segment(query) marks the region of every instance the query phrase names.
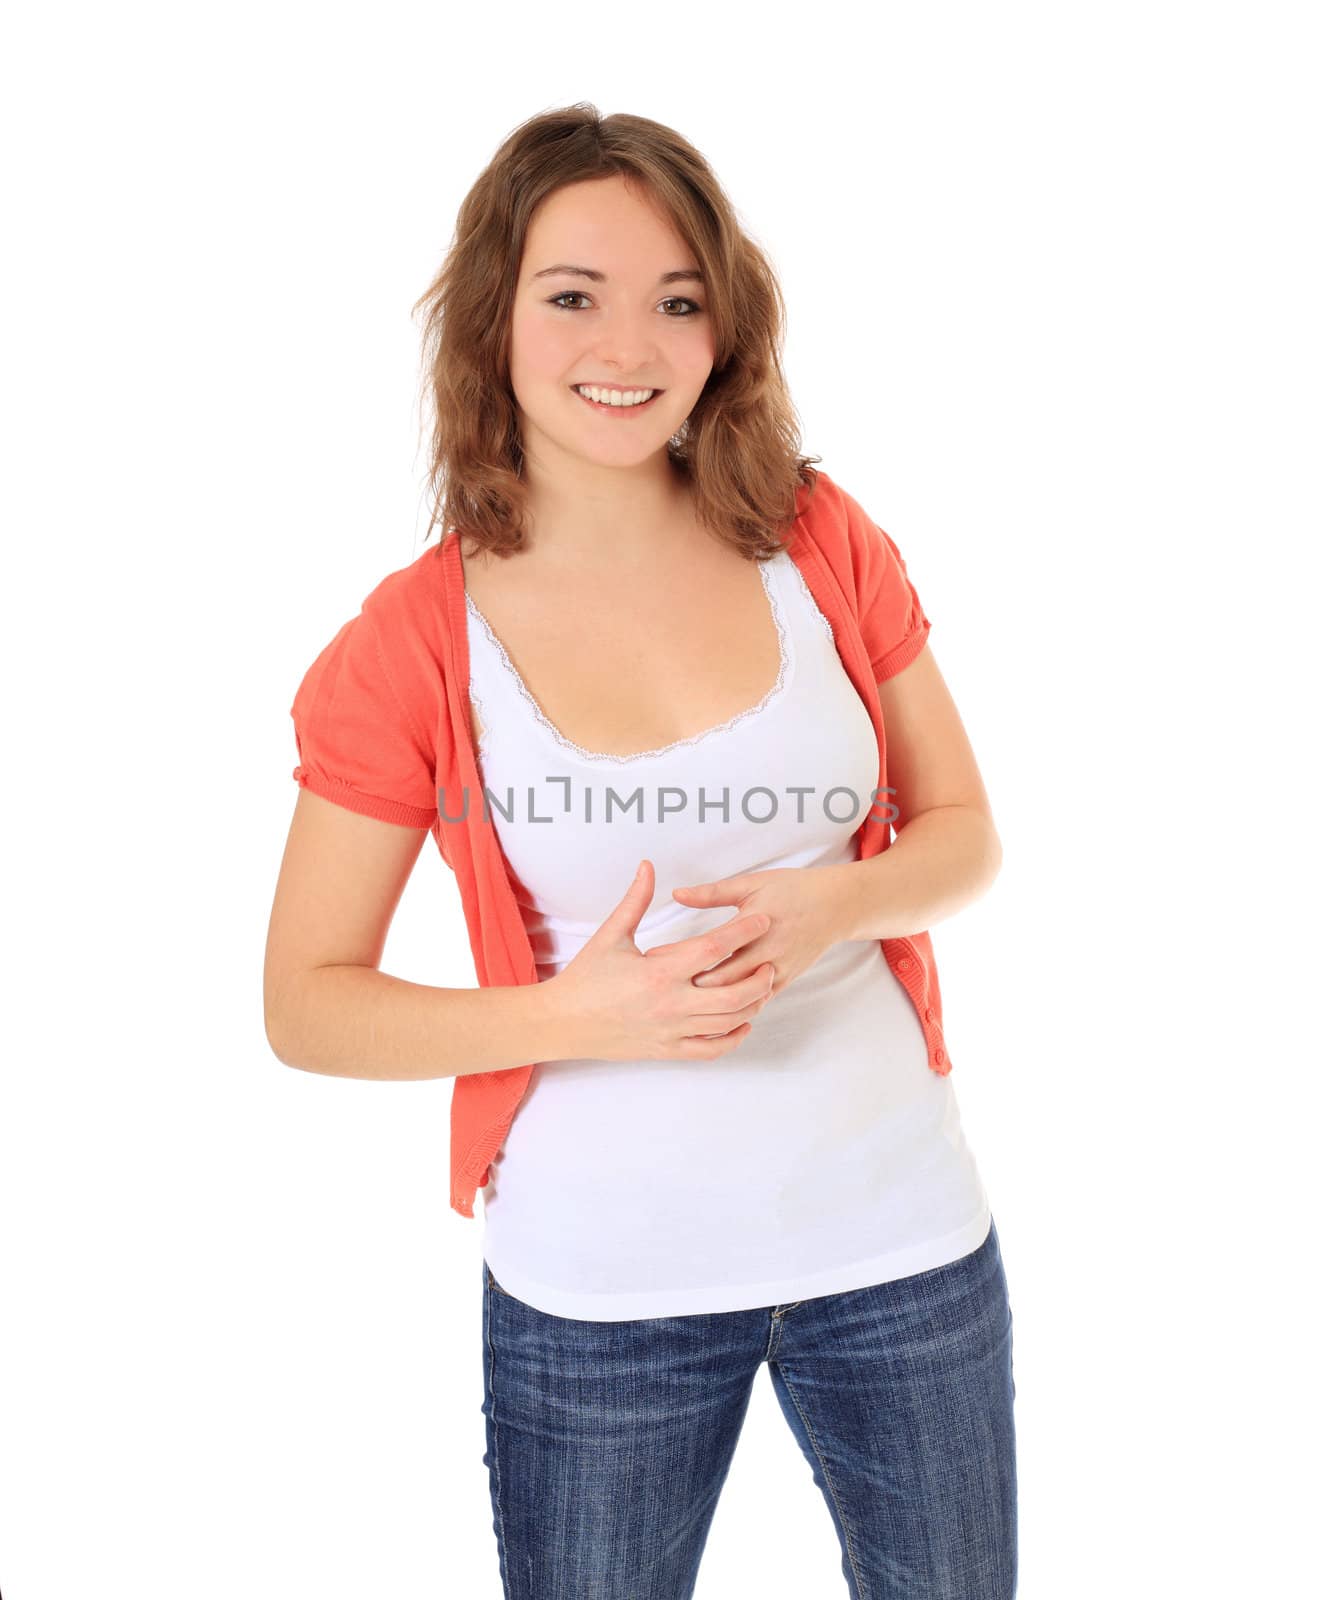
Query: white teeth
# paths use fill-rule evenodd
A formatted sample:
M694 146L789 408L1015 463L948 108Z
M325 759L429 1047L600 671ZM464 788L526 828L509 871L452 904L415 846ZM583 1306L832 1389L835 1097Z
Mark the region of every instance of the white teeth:
M621 392L589 387L577 386L577 392L586 398L601 403L622 406L626 406L643 403L654 395L655 391L648 389Z

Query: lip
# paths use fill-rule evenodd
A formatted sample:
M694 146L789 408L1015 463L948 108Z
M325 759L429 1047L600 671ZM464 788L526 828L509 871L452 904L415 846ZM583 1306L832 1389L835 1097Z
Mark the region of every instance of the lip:
M581 395L575 386L570 386L570 393L582 403L594 411L624 417L628 417L643 414L657 401L665 391L657 390L647 401L637 405L627 407L592 401Z

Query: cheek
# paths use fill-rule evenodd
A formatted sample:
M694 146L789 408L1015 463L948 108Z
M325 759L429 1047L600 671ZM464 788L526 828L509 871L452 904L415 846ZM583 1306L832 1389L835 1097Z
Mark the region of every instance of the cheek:
M514 364L520 369L543 376L560 374L576 354L574 331L564 324L542 316L519 316L513 322L513 348Z
M716 349L714 331L708 321L707 325L697 330L694 341L690 345L687 356L690 371L700 384L704 382L714 366Z

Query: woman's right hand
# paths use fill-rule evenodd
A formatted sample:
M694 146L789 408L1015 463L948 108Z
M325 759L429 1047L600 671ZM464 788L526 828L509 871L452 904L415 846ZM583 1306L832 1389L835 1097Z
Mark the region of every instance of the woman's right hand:
M647 861L620 902L577 954L546 986L567 1024L571 1058L614 1060L651 1059L713 1059L733 1049L751 1030L751 1020L770 997L775 974L770 962L733 984L698 988L691 980L764 933L771 919L760 913L742 914L707 932L643 953L633 936L654 895L654 865Z

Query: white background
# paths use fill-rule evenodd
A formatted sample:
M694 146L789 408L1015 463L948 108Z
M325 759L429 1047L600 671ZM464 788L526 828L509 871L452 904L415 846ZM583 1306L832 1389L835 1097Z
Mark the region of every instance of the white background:
M295 787L290 702L306 666L380 578L421 553L428 518L413 303L442 259L462 196L511 127L538 111L580 100L669 122L702 150L779 271L791 318L785 363L809 450L895 537L934 625L932 643L980 759L1006 852L994 890L935 933L958 1096L998 1223L1013 1305L1023 1600L1311 1593L1324 1568L1312 1518L1324 1509L1324 1117L1321 587L1327 517L1326 53L1311 6L1141 3L848 7L289 5L45 7L10 21L0 103L5 139L4 369L9 1020L0 1122L0 1590L6 1600L501 1596L481 1411L480 1222L448 1210L449 1079L405 1085L325 1078L281 1066L264 1040L260 964ZM845 1592L833 1522L761 1371L695 1594L833 1597ZM389 939L383 970L433 985L475 983L456 885L428 840Z

